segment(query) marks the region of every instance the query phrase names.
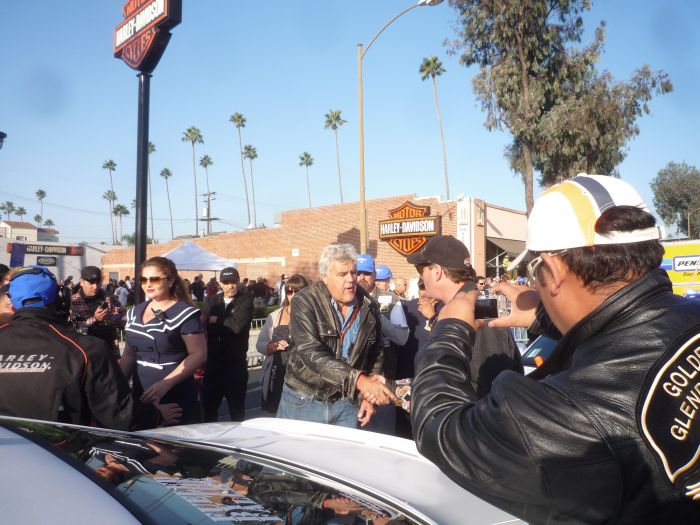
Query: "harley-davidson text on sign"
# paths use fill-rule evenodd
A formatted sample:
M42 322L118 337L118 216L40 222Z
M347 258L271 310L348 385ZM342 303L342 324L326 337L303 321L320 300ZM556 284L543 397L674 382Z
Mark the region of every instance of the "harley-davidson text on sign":
M51 245L27 244L24 247L26 254L49 255L64 255L81 256L84 252L84 248L81 246L67 246ZM8 243L7 248L8 253L12 253L13 249L13 243Z
M419 250L427 243L428 239L441 233L441 216L430 216L430 206L418 206L408 201L399 207L389 211L390 220L379 221L379 238L386 241L399 253L406 256Z
M114 32L114 56L123 60L133 69L149 73L154 70L164 51L171 35L167 31L181 22L181 0L129 0L124 4L123 11L124 21L118 25Z

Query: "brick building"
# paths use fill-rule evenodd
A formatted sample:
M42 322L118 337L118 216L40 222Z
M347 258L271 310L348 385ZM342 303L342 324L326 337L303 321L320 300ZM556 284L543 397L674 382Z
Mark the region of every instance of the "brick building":
M360 242L359 221L359 202L348 203L286 211L279 214L280 222L272 227L224 233L192 240L214 254L237 262L241 276L250 278L265 277L271 283L277 282L281 273L290 274L299 273L313 280L318 278L318 257L325 246L332 243L349 243L359 249ZM525 213L488 204L481 200L468 198L443 201L436 197L418 197L409 194L367 201L368 251L375 256L378 263L390 266L395 277L415 278L415 269L386 241L379 238L379 222L390 219L389 213L408 202L417 207L429 207L429 216L440 216L441 233L453 235L465 243L471 252L473 265L479 274L497 275L504 255L512 257L524 248L526 221ZM102 263L105 275L111 278L123 278L127 275L134 275L134 248L118 248L112 250L103 257ZM165 243L147 246L147 257L161 255L181 245L184 240L176 240ZM191 280L196 273L203 273L206 281L216 272L183 272L183 276Z

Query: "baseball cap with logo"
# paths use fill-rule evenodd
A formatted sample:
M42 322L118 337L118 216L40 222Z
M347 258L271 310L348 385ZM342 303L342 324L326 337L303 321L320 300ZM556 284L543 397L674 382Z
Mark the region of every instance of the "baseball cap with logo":
M220 280L222 283L229 282L240 282L240 277L239 273L237 269L232 267L227 267L222 270L220 274Z
M372 255L365 253L358 255L356 262L356 270L359 272L366 272L370 273L375 272L375 261Z
M376 265L376 280L387 280L392 278L392 274L391 270L388 266L384 265Z
M438 264L445 267L452 268L466 268L470 257L469 251L465 245L454 237L450 235L439 235L431 238L421 250L407 257L407 262L416 265L430 263Z
M87 266L81 269L81 279L91 282L101 282L102 278L102 273L99 267L93 266Z
M8 294L12 304L15 309L31 307L45 307L55 302L58 285L54 275L46 268L42 266L35 265L23 268L11 278L9 285Z
M606 210L619 206L632 206L650 212L640 194L628 183L612 176L580 174L573 178L553 186L544 192L536 201L528 219L526 249L508 266L508 271L518 266L529 251L540 252L558 251L563 249L601 245L624 244L660 239L661 233L657 226L630 231L616 231L600 234L595 231L596 222Z

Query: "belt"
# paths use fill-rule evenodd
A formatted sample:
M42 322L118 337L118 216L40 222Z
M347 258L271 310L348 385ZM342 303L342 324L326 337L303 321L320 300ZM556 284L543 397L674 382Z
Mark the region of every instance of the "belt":
M336 392L324 399L323 398L319 398L315 395L309 395L308 393L302 392L291 386L287 383L284 383L286 387L297 395L302 396L310 397L314 400L322 402L333 403L340 400L343 396L340 392Z
M172 365L180 363L178 362L154 363L145 361L137 360L137 364L141 365L142 366L154 368L161 370L163 370L165 366Z

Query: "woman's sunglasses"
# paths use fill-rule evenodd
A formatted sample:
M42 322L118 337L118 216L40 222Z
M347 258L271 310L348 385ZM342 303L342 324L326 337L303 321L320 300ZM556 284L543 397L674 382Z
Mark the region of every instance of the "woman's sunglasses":
M165 279L167 279L167 277L155 276L150 277L146 277L142 276L140 279L140 281L142 285L147 283L154 284L159 284Z

